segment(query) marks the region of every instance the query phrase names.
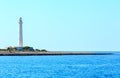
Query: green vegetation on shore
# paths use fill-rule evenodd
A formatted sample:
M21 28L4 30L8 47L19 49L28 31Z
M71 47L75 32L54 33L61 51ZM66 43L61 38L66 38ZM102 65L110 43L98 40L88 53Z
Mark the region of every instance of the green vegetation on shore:
M0 49L0 51L9 52L20 52L18 51L27 52L25 51L30 52L47 52L47 50L45 49L33 49L33 47L26 46L22 47L10 47L12 46L8 47L5 49Z

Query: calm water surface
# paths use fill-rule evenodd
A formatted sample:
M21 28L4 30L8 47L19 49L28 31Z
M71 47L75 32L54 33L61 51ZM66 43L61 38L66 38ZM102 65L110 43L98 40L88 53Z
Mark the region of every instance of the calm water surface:
M69 56L0 56L0 78L120 78L120 54L116 55L81 55L73 56L75 55Z

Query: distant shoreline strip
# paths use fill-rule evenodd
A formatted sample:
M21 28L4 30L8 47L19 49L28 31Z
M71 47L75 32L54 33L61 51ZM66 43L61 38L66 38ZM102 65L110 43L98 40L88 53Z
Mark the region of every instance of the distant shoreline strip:
M76 52L78 53L70 52L47 52L43 53L35 52L17 52L13 53L0 53L0 56L46 56L51 55L49 56L56 55L113 55L113 53L88 53Z

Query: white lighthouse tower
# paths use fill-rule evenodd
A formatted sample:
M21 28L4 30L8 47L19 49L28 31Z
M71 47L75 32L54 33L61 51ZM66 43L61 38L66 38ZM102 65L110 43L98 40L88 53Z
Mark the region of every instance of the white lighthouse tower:
M23 21L22 23L22 18L20 16L19 21L19 37L18 42L18 46L22 48L23 46L23 34L22 27Z

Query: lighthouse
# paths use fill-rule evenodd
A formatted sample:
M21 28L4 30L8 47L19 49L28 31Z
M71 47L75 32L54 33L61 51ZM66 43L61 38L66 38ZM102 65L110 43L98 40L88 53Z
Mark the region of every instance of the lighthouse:
M23 34L22 27L23 21L22 23L22 18L20 16L19 21L19 36L18 43L18 47L21 47L22 49L23 45Z

